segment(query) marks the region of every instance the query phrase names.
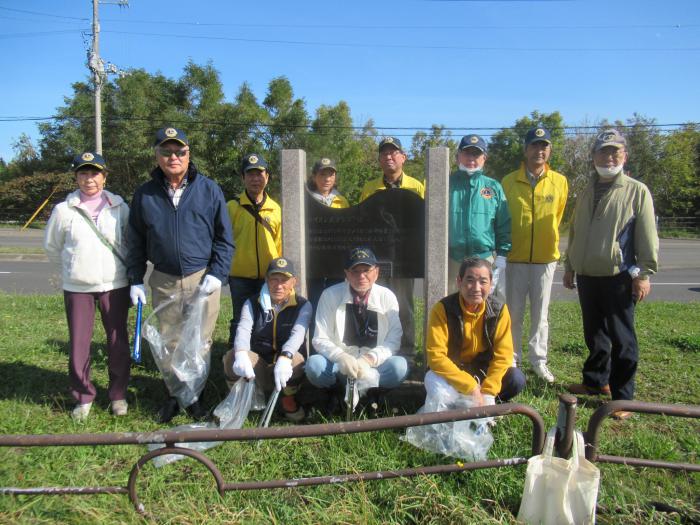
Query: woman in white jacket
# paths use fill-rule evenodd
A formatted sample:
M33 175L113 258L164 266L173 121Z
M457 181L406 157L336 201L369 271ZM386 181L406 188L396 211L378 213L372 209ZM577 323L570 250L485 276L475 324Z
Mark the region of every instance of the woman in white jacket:
M72 167L75 172L78 189L67 196L66 200L54 207L46 229L44 246L49 259L62 266L62 284L70 338L69 375L71 393L77 402L71 416L82 423L88 416L97 391L90 379L90 352L96 305L99 309L107 338L109 381L108 395L114 415L125 415L127 411L126 393L130 372L130 360L127 327L127 319L130 302L128 282L124 260L126 252L126 233L129 211L128 206L121 197L104 190L106 167L102 156L93 152L84 152L74 158Z

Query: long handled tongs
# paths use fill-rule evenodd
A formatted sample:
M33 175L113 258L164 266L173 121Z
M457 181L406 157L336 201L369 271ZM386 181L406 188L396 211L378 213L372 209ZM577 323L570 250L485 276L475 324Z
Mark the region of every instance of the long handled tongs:
M279 396L280 392L279 390L274 390L270 396L269 400L263 413L259 424L259 428L266 428L268 427L273 413Z
M348 377L347 381L347 385L346 389L347 395L346 422L352 420L354 410L355 402L355 385L356 379Z

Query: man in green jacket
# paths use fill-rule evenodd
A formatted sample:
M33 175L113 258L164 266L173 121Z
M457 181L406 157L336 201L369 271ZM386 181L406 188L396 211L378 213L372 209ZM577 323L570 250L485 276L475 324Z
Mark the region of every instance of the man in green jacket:
M638 360L638 347L634 324L635 303L643 300L650 292L650 275L657 271L658 243L652 197L646 185L624 174L623 167L627 158L626 140L617 130L609 129L598 134L593 149L593 159L596 173L578 198L573 220L570 228L563 283L566 288L574 289L577 285L581 307L585 340L590 354L584 364L582 384L569 385L568 390L577 395L611 395L613 400L631 400L634 396L634 381ZM618 411L612 416L624 420L630 416L630 412Z
M516 362L522 361L522 332L526 303L529 297L530 309L530 331L528 339L528 357L533 370L537 376L551 384L555 379L547 365L548 329L548 309L554 273L559 256L559 228L567 201L568 183L566 178L549 167L548 162L552 149L550 131L540 125L527 131L524 144L524 160L519 169L503 177L502 184L507 199L511 217L512 248L507 258L506 283L506 294L508 307L511 314L513 340Z
M495 264L494 279L494 288L500 275L506 268L506 257L511 248L511 226L510 215L503 188L499 182L484 175L483 168L487 158L487 144L480 136L472 134L462 137L457 152L458 170L449 177L449 252L448 271L451 290L456 292L456 280L462 260L468 257L484 258Z

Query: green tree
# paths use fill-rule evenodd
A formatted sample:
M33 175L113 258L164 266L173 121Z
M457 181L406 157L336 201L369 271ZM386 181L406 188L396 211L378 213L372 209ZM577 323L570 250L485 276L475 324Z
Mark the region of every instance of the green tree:
M454 155L457 149L458 143L453 137L451 131L447 131L444 125L440 125L432 124L430 134L423 131L419 131L414 134L410 148L411 158L407 164L407 171L410 171L410 175L420 180L425 180L425 161L428 148L443 146L448 147L450 151L450 165L452 169L456 164Z
M500 181L507 174L517 169L523 160L523 141L528 130L539 125L543 126L551 132L552 142L552 153L549 163L553 170L561 171L563 166L564 132L563 116L557 111L547 114L535 110L529 116L525 116L517 120L512 128L505 128L494 134L489 144L488 151L488 159L485 166L486 174Z
M675 216L691 216L699 214L700 206L700 131L697 125L688 124L670 134L665 138L662 159L661 176L656 180L654 197L657 214Z

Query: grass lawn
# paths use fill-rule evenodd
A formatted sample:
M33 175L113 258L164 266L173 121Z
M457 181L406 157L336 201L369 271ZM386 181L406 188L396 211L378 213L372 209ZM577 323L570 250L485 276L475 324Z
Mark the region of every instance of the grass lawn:
M147 509L146 521L173 523L514 523L523 487L525 466L474 471L468 473L316 487L233 493L218 497L212 477L198 462L184 460L158 470L150 464L140 476L139 493ZM93 377L99 391L90 419L82 426L71 421L68 412L73 403L67 394L67 330L61 296L15 296L0 294L0 429L3 434L147 431L160 429L153 416L166 395L154 366L134 367L129 392L129 416L117 419L108 414L106 362L102 329L98 321L95 331ZM399 432L262 442L259 447L250 443L228 443L207 452L228 481L258 480L391 469L453 462L447 458L423 452L399 440ZM640 401L700 404L700 304L644 303L639 306L637 323L641 349L636 396ZM695 474L601 464L602 478L598 503L597 523L697 523L700 519L700 476ZM0 486L125 486L130 468L147 449L141 445L103 447L0 448ZM602 435L601 453L700 463L700 421L641 415L624 422L606 422ZM125 495L75 496L0 496L0 523L142 523L145 519L136 513ZM558 381L553 387L537 381L525 365L529 387L516 401L532 405L542 414L548 427L555 423L558 394L566 383L579 381L585 355L578 304L557 302L551 308L550 365ZM498 424L490 457L529 456L530 426L528 418L512 415ZM215 336L211 373L203 402L208 406L214 406L226 393L219 360L225 351L230 304L224 301ZM584 428L596 404L592 399L579 399L578 428ZM657 502L678 509L681 513L659 512ZM172 425L189 422L181 414ZM251 426L257 424L257 412L249 418ZM286 424L275 416L272 425ZM320 415L312 415L312 422L321 422Z

